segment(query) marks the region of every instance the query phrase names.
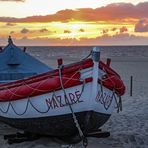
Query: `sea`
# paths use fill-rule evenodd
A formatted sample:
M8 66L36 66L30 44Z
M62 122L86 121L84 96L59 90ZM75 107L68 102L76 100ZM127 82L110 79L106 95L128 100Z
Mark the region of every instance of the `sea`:
M88 56L93 48L93 46L28 46L27 48L27 52L33 56L37 58L46 64L53 66L56 66L52 64L54 63L49 63L53 60L55 60L59 58L63 58L64 61L65 59L65 64L69 63L70 62L74 62L78 60L80 60ZM109 58L113 59L115 62L115 60L122 61L126 62L126 60L129 61L140 61L140 60L144 61L148 61L148 46L99 46L97 47L101 49L101 56L102 60ZM24 48L22 47L21 47L22 49Z

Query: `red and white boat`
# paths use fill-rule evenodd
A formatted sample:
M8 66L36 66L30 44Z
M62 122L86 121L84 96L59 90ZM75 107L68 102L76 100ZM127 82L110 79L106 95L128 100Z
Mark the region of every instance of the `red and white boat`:
M0 121L4 122L9 125L27 132L55 136L66 136L75 135L78 131L75 123L79 125L82 131L86 130L90 132L96 130L104 124L108 120L111 115L116 103L116 97L123 95L125 91L125 87L119 75L115 71L111 69L109 63L105 64L101 62L99 56L101 51L97 48L94 48L92 52L92 58L86 59L72 64L66 65L62 65L62 61L59 60L59 68L45 73L34 76L24 79L0 85Z

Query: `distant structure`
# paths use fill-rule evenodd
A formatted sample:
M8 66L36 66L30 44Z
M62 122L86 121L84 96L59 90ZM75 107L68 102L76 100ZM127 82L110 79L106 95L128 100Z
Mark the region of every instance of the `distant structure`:
M51 68L41 62L30 55L23 51L15 45L14 45L12 40L10 36L9 35L8 41L8 45L4 48L0 54L0 83L8 82L11 81L21 79L38 74L52 70L51 69Z

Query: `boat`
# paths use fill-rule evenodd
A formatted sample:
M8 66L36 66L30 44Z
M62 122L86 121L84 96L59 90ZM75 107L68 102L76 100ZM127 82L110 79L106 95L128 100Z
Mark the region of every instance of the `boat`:
M12 39L11 36L8 39L8 45L3 48L4 49L0 48L0 83L6 83L11 81L15 81L16 80L25 78L42 73L52 70L52 68L51 68L35 58L29 54L27 53L26 48L25 46L24 49L21 49L14 44Z
M67 137L75 135L78 133L82 138L86 133L90 133L99 129L103 125L105 124L110 117L116 105L119 108L121 101L121 97L125 92L125 87L123 82L119 74L114 71L110 66L110 61L108 58L107 63L103 63L100 59L100 47L94 47L91 53L91 57L81 60L81 61L66 65L64 65L62 59L58 59L58 68L47 72L19 80L3 84L0 85L0 121L5 123L11 126L33 134L46 135L60 137Z

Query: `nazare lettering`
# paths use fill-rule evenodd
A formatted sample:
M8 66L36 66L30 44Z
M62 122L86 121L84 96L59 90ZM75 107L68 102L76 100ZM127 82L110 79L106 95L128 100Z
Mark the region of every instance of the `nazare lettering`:
M107 111L108 109L109 108L111 104L113 99L112 95L109 94L105 92L101 93L103 92L99 91L98 92L96 99L96 102L98 102L102 104Z
M49 108L50 109L52 109L61 108L68 105L68 103L72 104L76 104L84 102L80 97L81 95L80 91L76 91L73 93L74 92L67 93L67 97L63 95L55 96L51 97L53 98L48 98L45 100L47 105Z

